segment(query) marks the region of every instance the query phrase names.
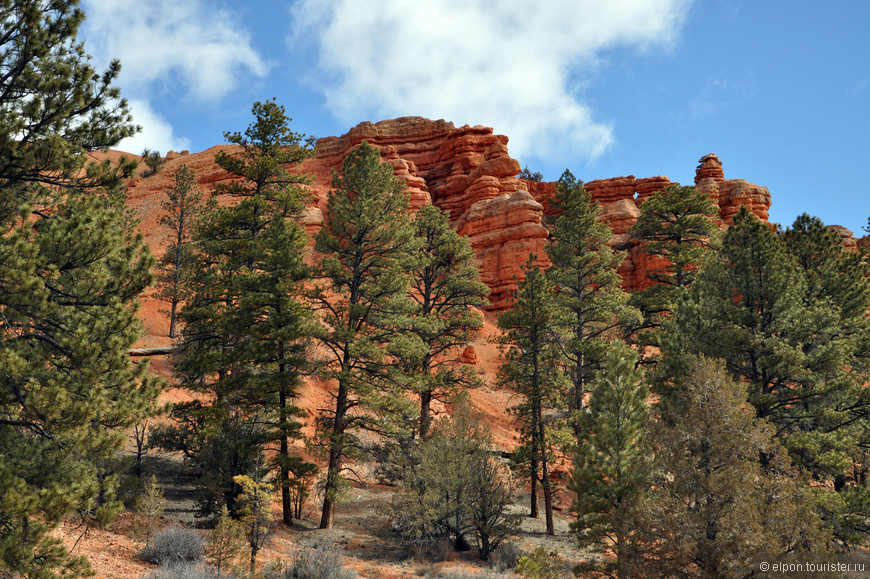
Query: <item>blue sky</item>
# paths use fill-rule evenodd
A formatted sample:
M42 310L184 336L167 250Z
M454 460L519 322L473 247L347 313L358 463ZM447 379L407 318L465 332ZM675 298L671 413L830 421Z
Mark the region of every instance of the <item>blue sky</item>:
M143 132L120 148L199 151L224 142L222 132L242 130L249 124L251 103L274 97L287 108L294 130L319 137L342 134L357 123L409 115L491 126L510 137L511 156L554 181L566 167L583 181L631 174L641 177L663 175L690 185L698 159L711 151L720 155L727 178L742 178L769 187L773 196L771 219L787 226L803 211L862 234L870 213L863 154L870 126L870 2L856 1L594 0L449 0L360 2L356 0L252 0L246 3L217 0L82 0L88 18L80 35L98 67L117 57L123 63L120 85Z

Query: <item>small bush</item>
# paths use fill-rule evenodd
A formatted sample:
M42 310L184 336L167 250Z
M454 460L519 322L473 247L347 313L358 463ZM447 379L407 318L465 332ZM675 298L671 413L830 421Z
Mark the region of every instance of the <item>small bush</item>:
M424 574L428 579L511 579L516 577L513 573L503 573L495 571L485 570L478 573L474 573L458 569L456 570L443 570L432 573Z
M194 530L176 526L155 533L153 540L150 546L143 549L138 553L138 557L144 561L162 566L184 563L196 563L202 560L204 556L205 539Z
M513 543L503 543L498 550L492 557L493 568L499 572L504 572L513 570L517 565L520 559L528 555L528 553Z
M520 558L514 570L518 575L531 579L560 579L561 577L570 576L564 560L556 550L549 551L542 545L529 555Z
M342 556L342 549L331 542L326 542L310 547L303 547L299 552L295 553L286 567L280 566L273 566L263 574L265 579L356 579L357 575L354 570L345 568Z
M201 564L189 563L181 563L177 564L172 564L165 567L161 567L147 574L144 579L233 579L233 575L220 573L215 569Z

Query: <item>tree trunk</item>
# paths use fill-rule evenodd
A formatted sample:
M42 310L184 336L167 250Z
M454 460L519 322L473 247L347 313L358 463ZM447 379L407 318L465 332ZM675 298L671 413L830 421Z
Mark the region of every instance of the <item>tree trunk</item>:
M419 434L421 439L427 437L431 423L430 407L432 398L432 390L428 389L421 393L420 419L419 422Z
M545 436L545 430L542 418L539 413L538 419L539 433L540 452L542 472L542 485L544 497L545 509L546 530L548 535L555 535L553 518L552 497L551 487L548 470L548 465ZM539 405L538 411L540 414L541 410Z
M342 463L345 423L345 416L347 412L348 386L344 380L340 380L336 402L336 409L330 443L329 460L325 488L320 529L326 529L331 528L333 524L335 505L335 495L338 489L338 483L342 468Z
M168 337L172 338L176 337L177 311L178 302L173 299L170 306L170 324Z
M280 388L279 395L280 449L280 474L282 505L282 516L284 524L288 526L292 526L292 505L289 486L289 444L287 430L287 386L282 384Z
M538 518L537 489L538 475L537 471L538 469L537 450L533 449L530 460L531 482L530 507L530 518Z

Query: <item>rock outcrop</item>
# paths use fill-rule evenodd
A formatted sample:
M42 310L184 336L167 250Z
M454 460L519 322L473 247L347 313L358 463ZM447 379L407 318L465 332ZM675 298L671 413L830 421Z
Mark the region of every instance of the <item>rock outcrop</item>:
M509 306L510 290L515 288L514 275L521 276L521 268L531 254L537 255L540 262L545 263L544 248L548 232L542 224L544 207L529 191L528 183L516 177L521 171L519 162L508 155L507 137L493 134L492 128L466 125L458 128L444 120L434 121L417 117L406 117L372 124L367 122L356 126L343 136L320 139L316 144L317 155L302 168L317 164L337 169L349 151L365 140L380 149L384 160L392 164L396 175L408 184L412 211L429 202L450 213L451 226L468 238L477 255L481 278L491 289L490 299L491 309L500 310ZM325 191L315 191L315 198L325 200ZM315 181L314 191L321 185Z
M552 202L556 183L527 181L518 178L520 163L508 155L508 138L480 125L456 127L451 122L414 117L406 117L374 123L362 122L343 136L322 138L316 143L316 155L303 163L299 170L315 178L307 187L312 202L301 217L306 230L313 236L323 225L332 172L339 169L347 154L364 140L379 149L383 160L391 164L395 174L407 184L412 211L430 202L449 212L451 225L469 239L477 257L482 279L491 289L490 309L497 311L510 307L510 294L529 256L534 254L541 265L547 264L545 249L549 233L544 224L545 216L553 214ZM613 228L612 247L627 253L619 269L626 289L635 290L649 285L644 272L654 265L629 234L640 213L640 207L648 197L674 183L664 176L640 178L630 175L586 182L586 189L601 206L601 218ZM197 154L181 153L169 155L161 173L135 183L131 190L131 203L139 212L144 233L158 255L168 240L157 224L161 192L172 183L166 180L183 162L197 173L199 186L207 190L230 177L212 162L216 150L232 151L232 146L222 145ZM762 220L767 220L771 199L769 189L740 179L726 179L721 161L713 153L700 158L694 184L718 205L720 226L726 226L743 204ZM850 250L857 245L849 230L834 227Z
M545 249L549 232L543 224L545 215L553 213L549 203L555 192L555 183L528 182L518 178L520 163L509 156L506 136L492 134L492 129L480 126L457 127L443 120L434 121L418 117L405 117L376 123L363 122L343 136L320 139L317 143L317 156L303 167L304 171L317 173L316 165L336 170L350 151L364 140L380 149L384 160L392 164L396 175L407 183L413 210L429 202L449 212L452 226L469 239L476 253L482 280L491 288L490 309L497 311L510 306L510 293L516 286L515 277L522 278L522 267L533 253L541 265L547 264ZM668 177L658 176L637 179L634 175L586 182L586 189L601 206L601 217L613 228L612 247L627 252L619 270L627 290L641 289L649 284L645 274L651 259L641 251L628 233L640 214L639 207L646 198L672 184ZM721 162L714 153L702 158L696 172L696 186L707 193L719 206L721 223L728 224L741 205L745 205L761 219L767 220L771 197L767 189L741 180L725 180ZM317 180L312 188L323 209L327 190L322 188L325 180Z

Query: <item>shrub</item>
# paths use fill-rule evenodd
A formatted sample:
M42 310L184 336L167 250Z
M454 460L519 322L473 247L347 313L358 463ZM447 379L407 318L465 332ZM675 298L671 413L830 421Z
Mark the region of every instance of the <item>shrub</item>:
M514 574L488 570L484 570L478 573L473 573L468 571L456 569L456 570L448 569L450 570L443 570L432 573L426 573L425 577L432 579L510 579L516 577Z
M143 176L154 174L160 170L165 162L165 160L161 155L159 151L146 148L143 151L141 155L143 161L148 168L148 171Z
M178 563L162 567L155 570L146 575L144 579L233 579L233 575L218 572L216 569L196 563Z
M194 530L182 527L174 526L156 533L150 546L143 549L138 553L138 557L146 562L153 563L163 566L184 563L196 563L202 560L204 556L205 539Z
M493 568L499 572L511 571L516 567L520 559L530 554L513 543L504 543L492 557Z
M325 542L309 547L304 547L293 555L288 566L284 567L280 565L271 568L264 572L264 579L356 579L357 575L354 570L345 568L342 556L343 549L331 542Z
M570 575L566 567L564 559L559 555L558 551L548 551L542 544L532 554L520 558L514 570L517 574L530 579L558 579Z
M404 478L402 491L396 495L393 505L394 515L393 528L400 533L412 544L428 547L449 539L457 551L471 550L471 540L476 541L481 559L488 560L490 554L517 526L519 518L507 512L512 500L512 488L502 468L488 451L491 442L480 420L466 405L456 407L451 417L436 424L429 437L420 442L416 450L416 463L409 470Z
M230 565L242 556L248 545L245 526L242 522L232 519L226 506L224 505L219 519L214 529L209 535L206 542L206 552L209 562L219 571L223 568Z

